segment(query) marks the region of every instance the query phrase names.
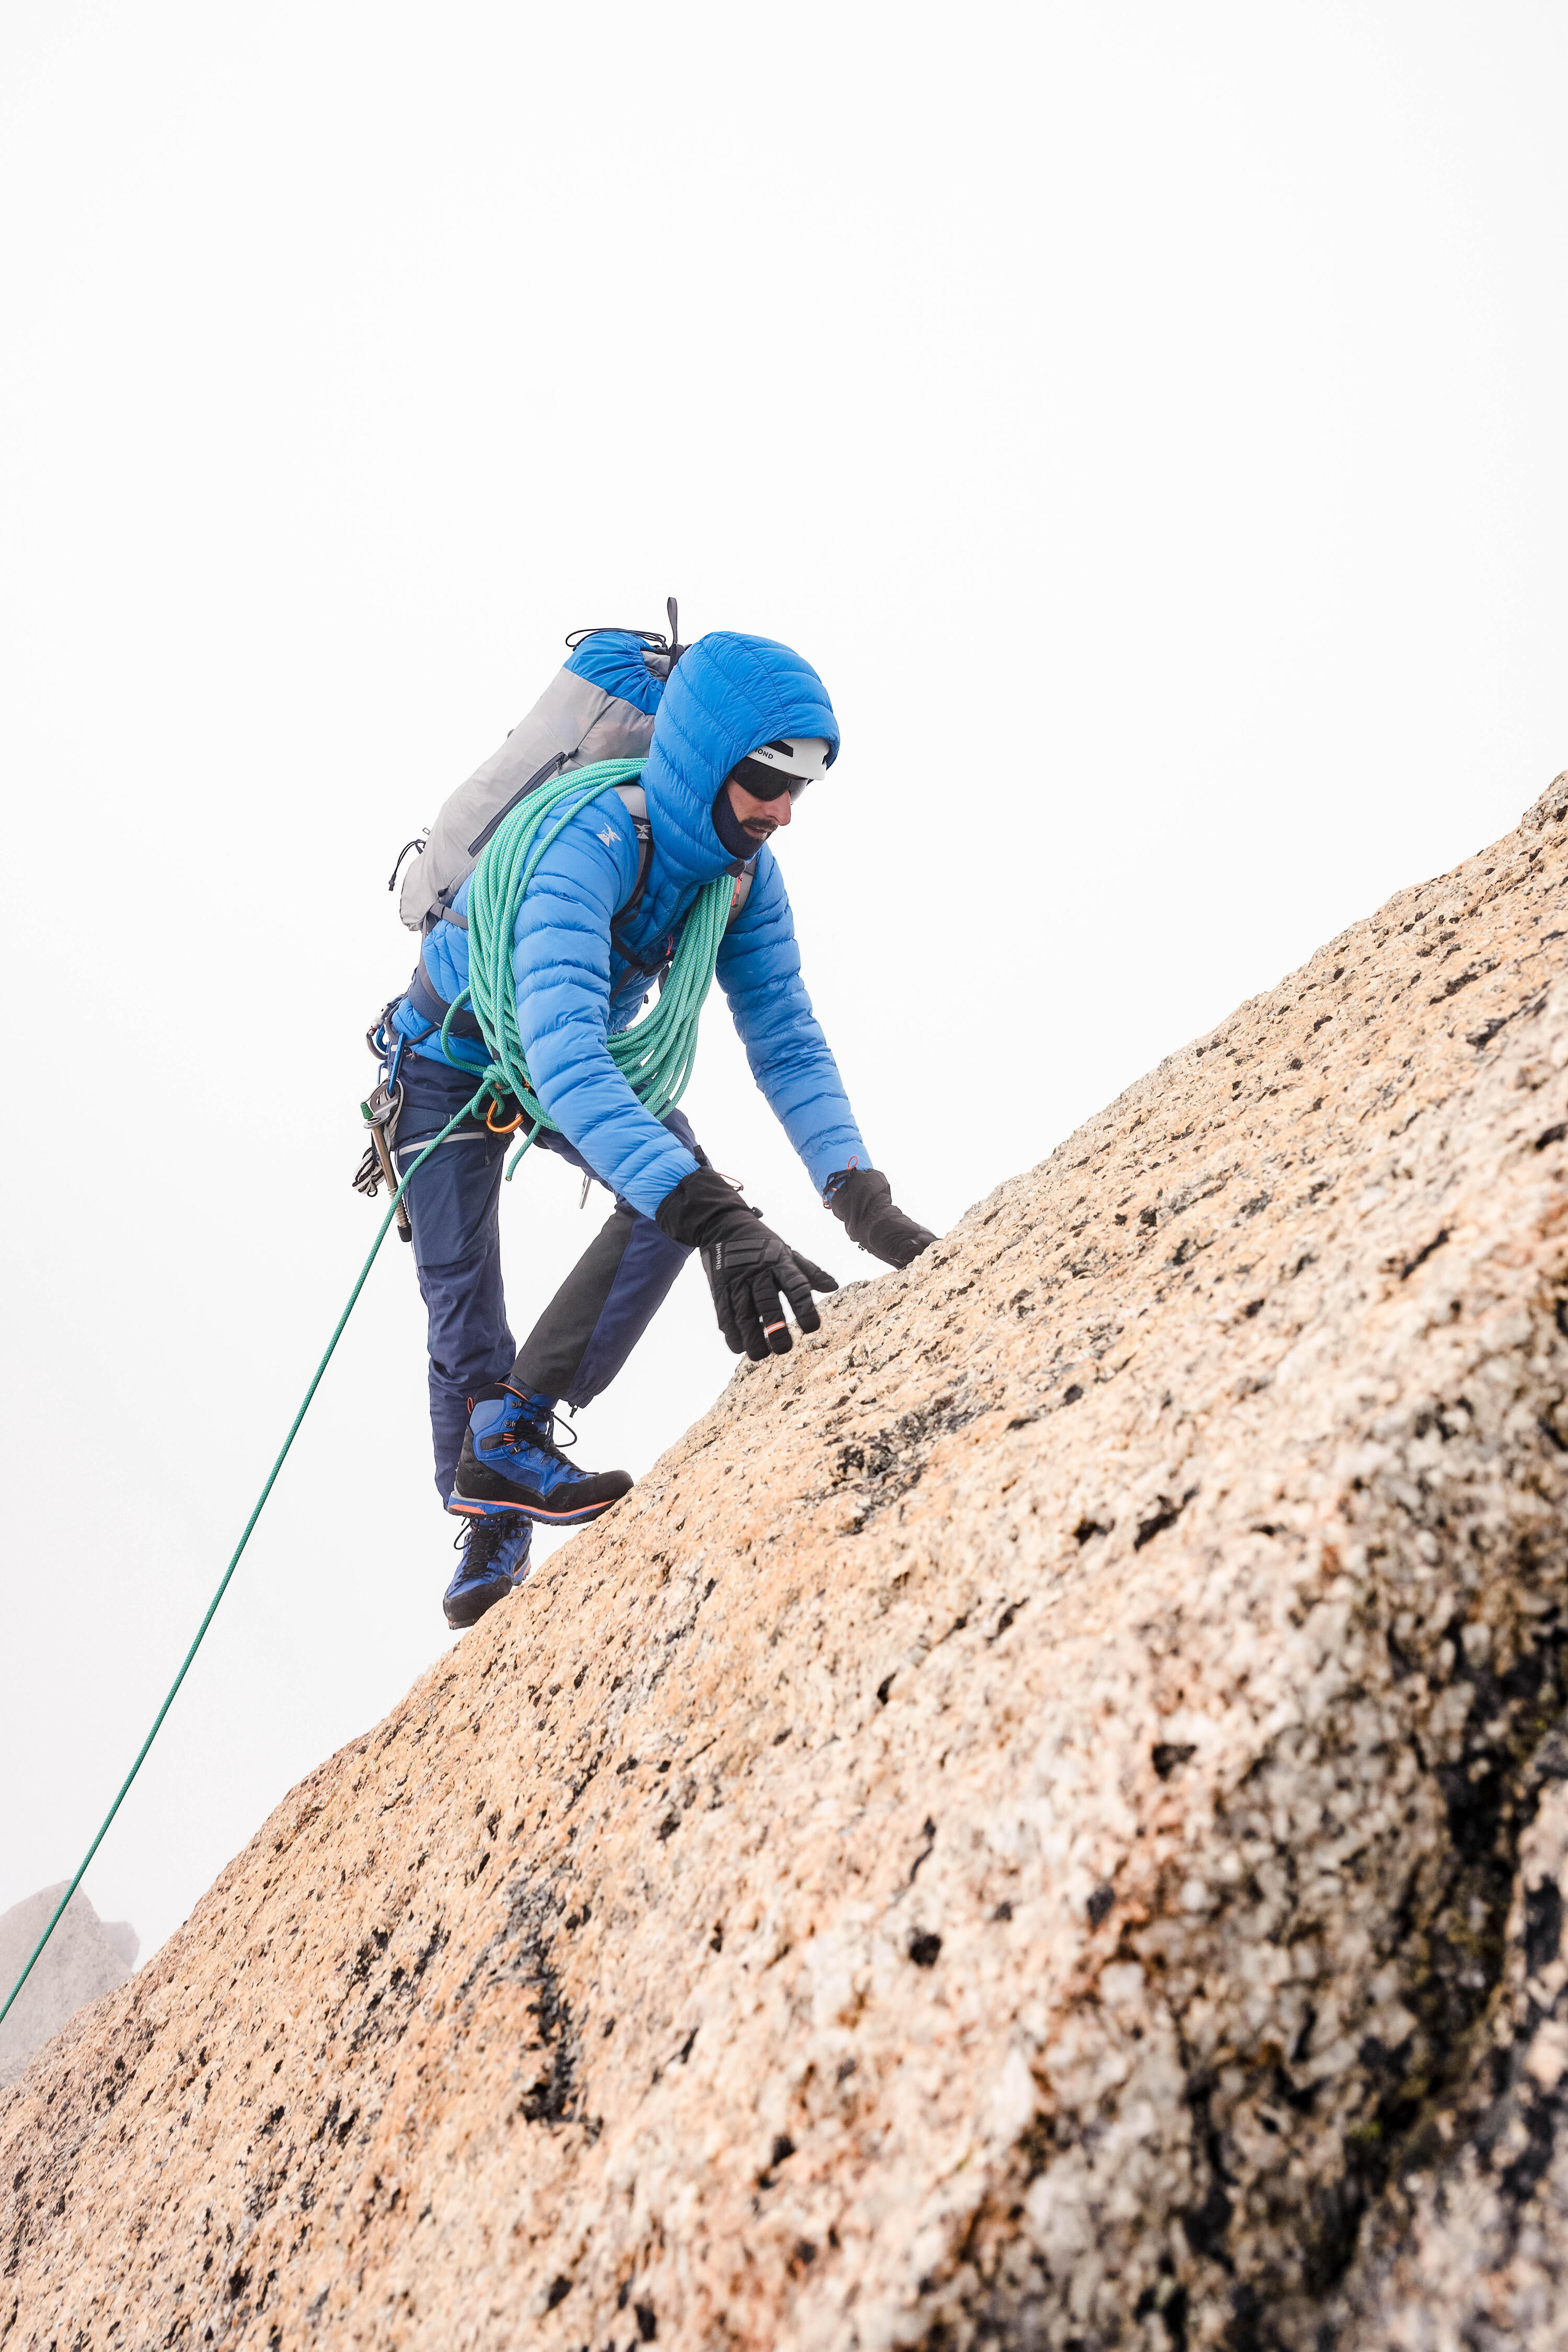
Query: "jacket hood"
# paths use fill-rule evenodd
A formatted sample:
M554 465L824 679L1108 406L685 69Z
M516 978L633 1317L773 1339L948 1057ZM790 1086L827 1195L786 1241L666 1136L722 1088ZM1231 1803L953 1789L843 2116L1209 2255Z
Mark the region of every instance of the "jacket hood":
M707 635L686 650L666 684L659 700L647 762L642 777L651 829L667 870L683 885L711 880L736 862L714 828L710 809L721 786L736 763L759 745L788 735L826 739L830 764L839 749L839 730L826 689L813 667L791 648L767 638L722 632Z

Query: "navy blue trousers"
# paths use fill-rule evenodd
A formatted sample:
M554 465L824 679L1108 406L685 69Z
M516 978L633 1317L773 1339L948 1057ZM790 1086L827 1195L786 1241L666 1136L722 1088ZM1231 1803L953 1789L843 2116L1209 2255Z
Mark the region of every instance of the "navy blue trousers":
M468 1399L481 1387L502 1381L578 1409L604 1391L622 1368L691 1254L618 1194L609 1218L518 1349L508 1325L500 1255L499 1199L504 1160L516 1138L494 1136L479 1119L456 1129L413 1180L405 1197L413 1227L413 1252L428 1318L429 1397L437 1487L444 1504L450 1495L468 1417ZM405 1091L395 1153L400 1174L472 1094L477 1080L447 1066L405 1051L398 1072ZM550 1150L589 1175L588 1164L564 1136L545 1129L533 1148ZM663 1124L700 1158L689 1122L677 1109Z

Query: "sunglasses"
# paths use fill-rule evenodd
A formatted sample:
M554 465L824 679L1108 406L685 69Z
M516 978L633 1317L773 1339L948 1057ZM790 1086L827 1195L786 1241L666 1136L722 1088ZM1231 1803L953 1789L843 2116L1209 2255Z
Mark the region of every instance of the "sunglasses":
M798 800L811 780L806 777L789 775L749 757L741 760L724 782L738 782L749 794L761 801L772 801L787 794L792 803Z

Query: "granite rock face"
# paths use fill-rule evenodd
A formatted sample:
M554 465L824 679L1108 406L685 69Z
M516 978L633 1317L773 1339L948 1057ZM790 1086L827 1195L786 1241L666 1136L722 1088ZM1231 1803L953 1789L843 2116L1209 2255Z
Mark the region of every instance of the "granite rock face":
M1568 776L1495 848L1387 906L1146 1078L1030 1172L1003 1185L914 1265L831 1298L819 1337L736 1379L636 1492L444 1657L394 1714L298 1788L134 1982L80 2014L0 2100L0 2344L512 2347L838 2352L884 2347L1445 2347L1568 2343L1568 1955L1561 1939L1568 1885Z
M135 1962L140 1940L129 1922L102 1922L85 1893L79 1889L0 2029L0 2088L17 2079L34 2052L58 2033L74 2012L124 1982ZM68 1883L64 1881L26 1898L0 1916L0 2001L4 2000L42 1936Z

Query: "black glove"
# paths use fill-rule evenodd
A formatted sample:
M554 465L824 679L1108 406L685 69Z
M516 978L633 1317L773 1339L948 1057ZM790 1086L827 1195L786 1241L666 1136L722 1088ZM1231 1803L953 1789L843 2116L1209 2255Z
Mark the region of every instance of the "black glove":
M793 1344L781 1297L787 1300L803 1331L816 1332L821 1323L810 1293L837 1290L837 1281L772 1232L716 1170L701 1166L686 1178L659 1203L656 1221L671 1240L699 1249L723 1337L733 1352L744 1352L753 1360L790 1351Z
M892 1204L889 1179L879 1171L858 1168L843 1176L829 1197L828 1205L845 1225L852 1241L890 1266L903 1268L934 1242L936 1235L910 1219Z

